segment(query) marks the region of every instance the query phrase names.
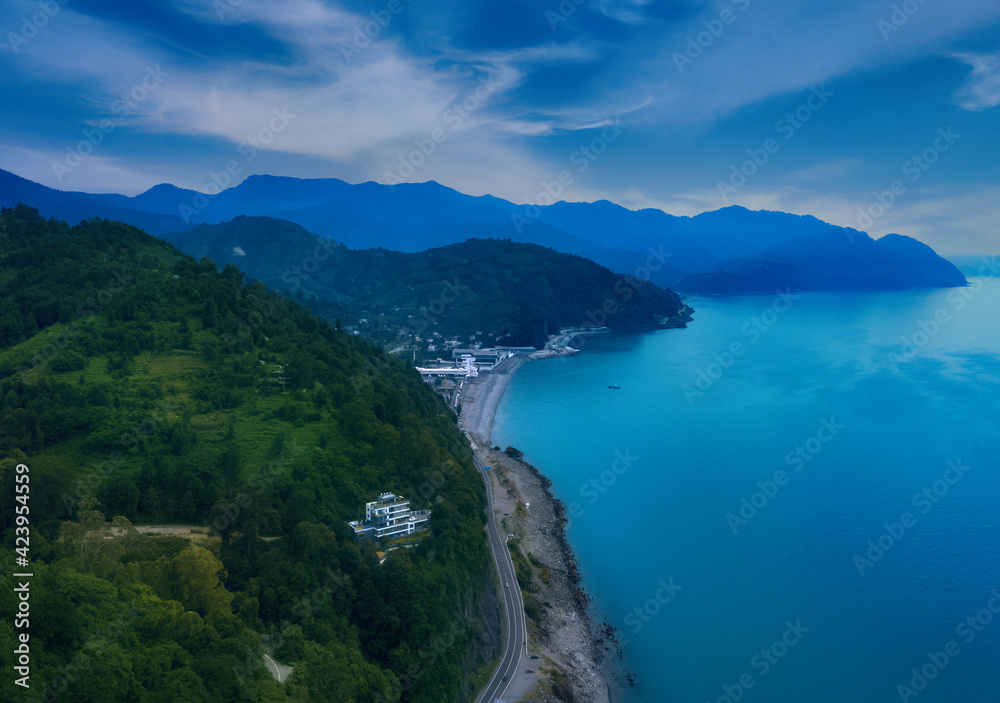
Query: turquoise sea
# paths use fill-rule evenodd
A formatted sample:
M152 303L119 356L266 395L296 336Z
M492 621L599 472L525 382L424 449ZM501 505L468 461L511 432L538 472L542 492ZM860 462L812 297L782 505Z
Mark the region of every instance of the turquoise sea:
M577 357L528 363L515 374L497 413L492 443L516 446L548 476L573 517L568 531L598 618L616 626L624 643L619 669L633 672L638 683L633 689L616 680L616 702L815 703L993 703L1000 697L1000 279L973 279L970 288L878 293L809 293L790 300L772 296L690 300L695 318L687 329L589 338Z

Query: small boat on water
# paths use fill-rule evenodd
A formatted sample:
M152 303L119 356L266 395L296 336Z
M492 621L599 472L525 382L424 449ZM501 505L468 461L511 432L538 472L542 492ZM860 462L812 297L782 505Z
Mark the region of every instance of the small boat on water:
M609 385L608 388L611 389L617 389L615 390L622 388L618 385Z

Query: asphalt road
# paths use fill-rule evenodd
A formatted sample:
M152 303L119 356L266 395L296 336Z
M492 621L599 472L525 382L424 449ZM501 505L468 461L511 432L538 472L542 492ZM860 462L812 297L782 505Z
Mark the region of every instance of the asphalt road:
M499 533L494 515L492 489L488 473L483 468L478 456L475 456L476 467L480 470L485 482L488 497L487 524L488 539L493 557L498 570L505 607L507 637L503 654L499 665L491 680L477 700L477 703L490 703L503 698L504 694L520 667L525 654L526 632L522 597L516 581L513 564L506 543L506 536Z

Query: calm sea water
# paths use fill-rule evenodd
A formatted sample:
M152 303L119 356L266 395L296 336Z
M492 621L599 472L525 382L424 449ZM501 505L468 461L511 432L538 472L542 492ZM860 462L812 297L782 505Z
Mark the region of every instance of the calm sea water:
M693 300L695 319L687 330L591 338L577 357L526 364L513 378L497 415L493 443L516 446L554 482L553 490L574 515L568 531L599 618L609 620L626 640L621 666L634 673L639 685L619 692L621 702L880 702L1000 702L1000 279L978 279L967 289L861 294L811 293L787 302L771 296Z

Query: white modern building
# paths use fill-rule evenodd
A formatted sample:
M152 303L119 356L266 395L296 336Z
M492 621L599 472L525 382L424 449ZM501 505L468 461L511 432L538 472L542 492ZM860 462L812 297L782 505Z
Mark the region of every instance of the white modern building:
M427 527L432 511L411 511L407 499L387 492L380 494L377 500L366 504L365 517L364 521L353 521L348 524L354 529L359 539L367 537L388 538L408 535Z
M466 360L469 356L473 359L476 366L479 371L491 371L511 354L505 351L494 348L456 348L452 350L453 359L459 359Z
M475 378L478 374L478 370L475 363L475 359L471 356L465 356L460 359L462 367L447 367L443 366L437 367L417 367L417 372L426 377L441 376L462 376L468 378Z

